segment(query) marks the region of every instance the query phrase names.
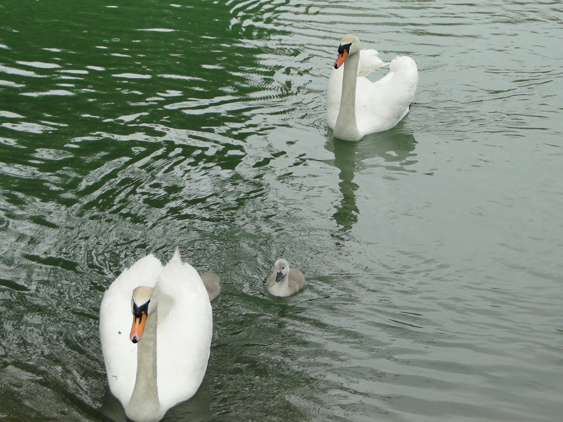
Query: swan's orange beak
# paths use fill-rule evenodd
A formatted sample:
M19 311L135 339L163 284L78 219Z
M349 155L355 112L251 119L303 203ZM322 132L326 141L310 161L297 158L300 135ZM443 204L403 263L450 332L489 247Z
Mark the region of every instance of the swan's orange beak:
M334 64L334 68L337 69L342 66L348 55L348 51L347 49L343 49L342 52L338 57Z
M133 343L137 343L141 340L147 316L146 312L142 311L140 317L134 316L132 327L130 335L130 339Z

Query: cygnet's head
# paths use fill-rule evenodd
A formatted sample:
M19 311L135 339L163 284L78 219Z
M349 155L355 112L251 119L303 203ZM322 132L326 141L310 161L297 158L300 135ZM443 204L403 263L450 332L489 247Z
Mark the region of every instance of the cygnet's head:
M134 344L141 340L146 320L152 311L150 305L154 290L153 288L145 286L140 286L133 291L132 300L132 312L134 317L130 335L130 339Z
M274 263L274 267L277 273L276 274L276 282L280 281L289 274L290 267L289 266L288 262L284 259L279 259Z
M340 44L338 48L338 58L334 64L334 68L337 69L342 66L344 62L348 56L354 54L359 53L360 49L360 43L359 38L353 35L347 34L341 40Z

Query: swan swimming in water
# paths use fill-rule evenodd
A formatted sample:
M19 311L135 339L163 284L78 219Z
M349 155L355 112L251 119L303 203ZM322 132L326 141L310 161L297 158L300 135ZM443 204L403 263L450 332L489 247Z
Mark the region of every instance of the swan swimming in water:
M155 422L160 420L171 407L192 397L198 389L205 375L209 356L212 334L212 311L209 293L196 270L188 264L182 262L178 248L171 259L164 267L156 257L149 255L139 260L122 274L110 285L103 298L100 311L100 336L110 389L113 394L122 404L128 417L136 422Z
M268 290L272 295L280 297L286 297L300 290L305 285L305 279L301 271L297 269L291 268L285 259L278 259L274 264L275 271L268 277Z
M342 38L338 51L338 56L328 83L327 96L327 115L328 125L333 131L334 137L349 141L358 141L367 134L384 131L392 128L408 113L410 104L412 103L418 82L418 72L416 63L408 56L398 56L389 63L385 63L379 58L377 50L360 50L360 41L355 35L346 35ZM364 77L373 71L389 64L390 72L378 81L372 82Z
M213 301L219 294L221 289L220 284L220 280L218 276L214 273L211 272L201 273L201 278L205 286L209 296L210 301Z

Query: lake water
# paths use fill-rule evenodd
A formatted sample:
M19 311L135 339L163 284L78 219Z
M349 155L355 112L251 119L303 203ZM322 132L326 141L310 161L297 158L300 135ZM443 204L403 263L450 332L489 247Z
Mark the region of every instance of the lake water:
M224 289L214 304L214 339L206 378L195 398L170 410L164 421L555 421L563 413L563 217L563 54L563 7L560 2L494 1L489 2L277 0L163 2L159 1L7 1L0 6L0 421L125 421L119 403L109 394L98 334L98 313L103 292L123 269L150 251L166 261L178 244L185 259L200 270L218 272ZM396 128L352 144L332 139L326 125L325 90L340 38L347 33L358 35L364 48L377 48L385 61L404 53L419 63L420 82L411 112ZM279 300L267 294L265 280L275 259L282 256L305 273L309 283L302 294Z

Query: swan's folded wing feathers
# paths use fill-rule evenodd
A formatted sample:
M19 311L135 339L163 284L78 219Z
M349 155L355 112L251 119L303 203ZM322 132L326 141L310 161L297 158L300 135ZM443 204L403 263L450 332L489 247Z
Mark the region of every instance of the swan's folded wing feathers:
M414 98L418 80L418 74L416 63L408 56L398 56L390 63L390 72L378 81L372 82L366 78L358 77L357 92L363 94L356 97L356 113L358 129L362 135L387 130L393 127L408 113L410 105Z
M206 371L210 348L212 331L212 310L207 291L198 273L192 266L174 258L166 266L162 272L157 287L161 295L166 295L173 299L173 303L162 323L159 314L158 339L158 383L159 395L162 406L170 407L193 396L199 387Z
M305 284L305 279L303 274L301 270L293 268L291 268L289 274L289 283L295 291L297 291L301 289Z

